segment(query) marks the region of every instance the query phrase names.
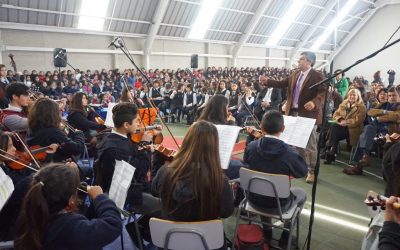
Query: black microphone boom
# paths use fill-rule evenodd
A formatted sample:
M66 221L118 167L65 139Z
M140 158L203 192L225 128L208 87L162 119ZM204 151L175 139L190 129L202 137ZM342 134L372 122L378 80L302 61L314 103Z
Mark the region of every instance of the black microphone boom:
M118 48L116 44L117 40L119 40L119 37L118 37L114 38L114 40L106 47L108 48L112 46L114 46Z

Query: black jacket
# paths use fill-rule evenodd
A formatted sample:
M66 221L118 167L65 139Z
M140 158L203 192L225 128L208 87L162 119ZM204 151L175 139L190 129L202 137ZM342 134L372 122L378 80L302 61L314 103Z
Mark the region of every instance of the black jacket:
M84 132L85 134L90 130L105 129L106 127L105 125L101 125L95 122L91 121L81 112L76 111L68 114L68 122L69 122L71 126Z
M400 249L400 225L395 222L391 221L385 221L383 225L382 230L379 234L379 249L382 250L396 250Z
M61 130L57 128L43 128L39 130L30 133L28 137L27 143L29 146L38 145L42 147L47 146L51 144L56 143L60 145L59 149L56 152L53 157L54 161L61 161L83 153L84 151L84 147L85 139L82 131L78 131L74 133L70 132L68 136Z
M298 154L284 142L276 138L262 137L263 138L250 142L246 148L244 156L244 160L248 165L251 170L272 174L278 174L291 176L295 178L299 178L304 177L307 173L307 165L303 158ZM255 194L250 194L249 200L253 203L260 206L270 208L276 208L277 206L275 198L265 197ZM290 205L290 198L286 199L281 199L281 205L284 207Z
M97 215L95 219L89 220L84 216L76 213L69 213L61 214L51 220L44 240L44 249L59 250L68 250L66 249L77 250L81 249L90 250L100 250L106 245L114 241L122 232L122 224L120 215L115 203L103 194L96 197L96 198L93 202L95 209Z
M183 180L177 185L177 189L174 190L173 197L176 204L176 208L173 214L167 215L166 211L163 211L164 217L167 219L179 221L196 221L203 220L199 218L199 209L198 202L194 198L193 190L190 182L189 182ZM228 183L228 179L224 176L224 184L221 202L220 218L227 218L232 214L234 210L233 197L231 189ZM162 187L166 180L167 167L163 166L159 170L156 176L152 182L152 192L154 196L159 196ZM217 219L215 218L206 218L209 219Z
M96 146L97 150L97 156L99 169L95 171L95 183L103 188L104 192L108 192L110 187L115 166L115 160L124 160L136 168L134 176L134 181L142 183L146 183L146 174L150 167L150 161L146 151L138 151L137 146L128 139L113 133L106 133Z

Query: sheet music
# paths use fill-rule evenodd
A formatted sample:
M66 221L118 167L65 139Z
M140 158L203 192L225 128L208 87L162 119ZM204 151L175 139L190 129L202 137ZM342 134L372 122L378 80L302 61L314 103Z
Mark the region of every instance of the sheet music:
M288 144L294 146L302 148L306 148L307 144L316 121L315 119L308 118L302 117L284 116L284 121L285 129L283 133L281 134L279 138Z
M6 175L4 171L0 167L0 211L6 203L9 198L13 192L14 190L14 186L11 178L7 175Z
M105 123L104 123L105 125L110 127L114 127L114 124L112 118L112 111L113 107L118 103L110 103L109 102L108 107Z
M117 160L115 164L115 168L109 192L109 198L113 200L116 203L117 207L123 210L127 195L128 190L131 184L132 179L136 168L124 161L119 161Z
M221 165L222 169L226 169L228 168L232 152L241 127L228 125L216 125L218 131L219 143L219 150Z

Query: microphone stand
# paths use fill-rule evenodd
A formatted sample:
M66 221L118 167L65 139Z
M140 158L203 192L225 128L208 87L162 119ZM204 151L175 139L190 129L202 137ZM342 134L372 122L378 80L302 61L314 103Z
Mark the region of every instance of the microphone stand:
M317 183L320 165L320 148L321 150L320 144L322 140L323 133L320 133L317 144L317 160L315 166L314 172L315 178L312 189L312 195L311 208L309 226L308 234L306 239L307 243L307 249L310 250L311 239L313 223L314 223L315 202L316 198L316 193ZM358 60L354 63L346 68L332 75L327 77L321 81L309 87L310 90L321 85L331 82L336 76L344 73L348 71L357 65L375 56L382 51L394 45L399 42L400 42L400 38L389 44L385 45L385 46L362 59ZM326 115L327 98L329 87L327 86L325 91L324 102L322 122L322 126L321 130L322 132L325 125ZM331 66L332 68L332 63Z
M121 37L122 43L118 44L121 46L116 46L116 44L114 42L113 44L115 47L120 49L134 66L137 70L148 83L151 83L151 81L146 74L144 74L142 70L137 66L129 52L130 51L126 48L124 40ZM165 123L163 119L160 115L158 111L157 114L157 116L159 119L162 125L166 128L168 132L171 136L178 149L180 149L180 147L178 143L172 133L168 126ZM152 108L156 108L149 96L149 103ZM153 88L154 89L161 95L159 91L157 89Z

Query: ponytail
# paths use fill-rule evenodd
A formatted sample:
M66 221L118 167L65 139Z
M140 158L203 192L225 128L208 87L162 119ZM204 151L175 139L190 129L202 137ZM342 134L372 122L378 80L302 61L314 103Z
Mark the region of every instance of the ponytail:
M49 210L47 201L44 196L43 190L44 186L43 182L38 182L32 186L26 195L24 201L20 217L20 220L25 222L21 226L19 236L15 241L15 249L33 250L37 250L42 249L42 243L43 235L47 228L49 217Z

